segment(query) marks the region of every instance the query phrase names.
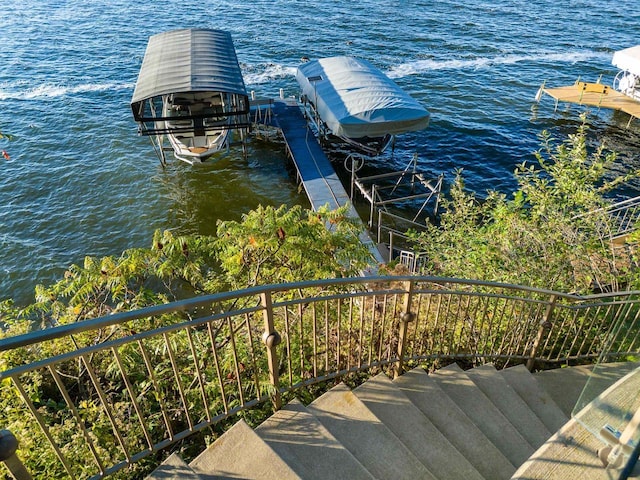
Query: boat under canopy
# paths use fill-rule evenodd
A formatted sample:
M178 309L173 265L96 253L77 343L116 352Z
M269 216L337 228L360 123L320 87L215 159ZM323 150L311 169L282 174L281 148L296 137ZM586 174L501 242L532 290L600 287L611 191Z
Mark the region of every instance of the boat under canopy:
M161 33L150 37L131 102L134 119L139 125L139 134L155 137L157 148L164 164L164 137L168 137L175 156L190 163L200 162L217 152L228 147L231 141L230 131L237 130L244 139L249 125L249 101L231 36L228 32L208 29L180 29Z
M617 110L627 113L631 117L629 123L634 118L640 118L640 45L615 52L612 59L612 64L620 69L611 86L599 82L595 83L577 81L572 85L553 88L547 88L543 85L536 96L538 102L544 92L556 100L556 106L559 101L573 103Z
M338 56L307 62L297 68L296 78L302 90L303 103L308 104L319 119L315 120L321 136L333 135L371 154L381 153L394 135L425 129L429 123L429 112L417 101L406 93L393 81L367 61L347 56Z

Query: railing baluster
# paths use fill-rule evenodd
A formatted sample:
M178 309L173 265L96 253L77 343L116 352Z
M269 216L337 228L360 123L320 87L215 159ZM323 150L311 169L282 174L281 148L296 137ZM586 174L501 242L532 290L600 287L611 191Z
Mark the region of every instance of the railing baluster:
M305 378L305 355L304 351L305 347L304 342L303 316L302 303L298 303L298 327L299 343L299 347L298 351L300 363L300 374L301 378Z
M325 359L324 374L327 374L329 371L329 366L330 344L330 338L329 315L329 304L328 300L323 301L324 306L324 310L325 332Z
M97 466L101 474L104 474L105 470L104 464L99 457L93 441L88 433L85 423L82 419L63 382L55 368L55 365L49 365L48 367L49 371L52 376L66 403L77 423L80 429Z
M141 340L138 340L138 345L142 354L147 372L152 382L161 411L165 427L168 433L170 441L173 441L174 437L174 432L169 418L164 396L159 386L155 372L155 370L152 365L148 354Z
M488 354L491 355L496 353L494 349L496 341L498 336L495 331L497 327L499 331L499 326L504 324L504 320L506 307L506 302L502 299L496 299L496 303L498 301L500 302L498 314L498 304L494 309L494 313L492 318L489 324L488 333L487 331L488 336L485 341L483 347L483 351Z
M312 364L313 372L313 376L314 378L318 376L317 360L318 354L318 349L317 338L318 334L316 305L315 302L311 305L312 311L312 317L313 353L313 360Z
M381 362L384 356L384 352L383 352L385 345L388 345L387 330L387 306L388 296L386 293L383 298L383 301L381 309L381 316L382 320L380 328L380 340L378 348L378 358ZM387 360L391 359L390 358L390 352L391 351L387 350Z
M411 340L411 344L414 351L416 350L418 334L419 329L420 325L420 319L425 316L422 314L423 310L424 294L417 294L418 298L416 308L416 320L414 323L413 334ZM385 302L386 304L386 297Z
M256 359L256 349L254 344L252 331L251 326L250 316L247 312L245 315L245 330L246 328L249 344L250 353L252 364L252 368L253 376L258 399L262 399L263 397L261 390L261 386L259 376L259 370L258 363Z
M199 387L207 420L210 422L212 417L206 392L199 363L199 356L196 350L190 326L186 328L187 337L193 361L193 364Z
M371 297L372 301L372 305L370 314L369 335L369 343L367 364L371 366L373 359L373 353L376 336L374 332L376 332L375 323L376 325L376 313L377 309L376 304L377 300L377 296L374 295Z
M238 354L236 345L235 334L235 330L233 327L233 323L230 315L227 315L226 317L228 332L229 330L229 340L231 347L233 357L236 382L238 389L238 393L240 405L244 406L245 402L244 397L244 393L242 383L240 367L240 362L238 358Z
M148 449L153 450L153 442L144 421L144 415L140 408L138 401L136 399L136 395L126 373L119 353L117 347L112 347L112 351L117 363L120 374L130 398L139 421L140 426L142 430L147 443Z
M630 325L627 323L627 334L624 339L622 345L626 344L629 337L632 337L628 347L624 349L628 352L634 351L637 340L638 341L640 330L638 327L638 323L640 319L640 309L636 309L636 312Z
M491 352L500 355L504 354L503 353L506 339L508 338L509 334L514 332L515 321L517 321L515 311L520 302L511 301L511 306L506 323L504 330L503 328L504 333L500 337L500 343L497 349L497 353L495 349L496 347L495 341L491 347Z
M569 352L568 356L570 356L571 348L566 348L567 343L574 340L574 339L578 332L573 332L569 334L559 335L548 335L543 346L540 350L549 352L547 359L551 359L552 352L556 351L557 353L555 360L559 360L562 352ZM580 313L578 310L565 309L561 309L558 311L564 313L561 320L559 327L556 320L554 327L556 332L565 332L567 328L573 328ZM558 348L558 344L562 339L562 345Z
M364 326L365 322L364 318L365 312L365 303L366 297L361 299L359 313L358 317L359 319L358 345L358 367L361 368L363 364L363 356L364 358L363 346Z
M173 350L171 347L169 338L167 333L163 333L164 343L165 341L165 347L170 360L174 377L183 409L189 428L189 430L193 430L193 421L192 421L184 391L180 377L180 375Z
M287 363L289 383L289 388L293 387L293 364L291 344L291 337L289 315L289 311L287 307L283 307L284 311L284 322L286 343Z
M113 412L110 406L106 395L100 383L99 379L91 365L91 361L84 354L79 357L81 358L102 405L105 412L111 424L114 435L120 445L128 463L131 464L131 456L126 445L119 429Z
M348 337L347 363L347 369L351 369L351 362L354 350L353 345L353 309L354 301L353 297L349 297L349 310L348 314L349 318Z
M21 382L16 377L12 377L13 382L20 394L23 400L34 417L44 435L47 439L55 454L62 464L67 473L72 480L76 478L76 476L70 466L65 456L62 452L59 445L54 439L41 413L35 407L31 399L27 394Z
M338 298L337 303L337 336L336 343L337 341L336 348L336 369L337 371L341 370L341 346L342 314L342 304L343 300Z
M214 364L218 381L218 387L220 391L220 395L222 399L224 412L226 415L229 411L229 407L222 374L217 346L216 337L213 331L213 326L211 322L207 322L207 328L211 345L212 354L214 359Z

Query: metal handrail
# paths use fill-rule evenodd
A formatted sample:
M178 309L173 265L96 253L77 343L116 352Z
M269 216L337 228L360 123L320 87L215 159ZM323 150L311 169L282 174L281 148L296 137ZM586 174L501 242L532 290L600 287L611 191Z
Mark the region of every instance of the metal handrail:
M612 240L626 235L632 232L636 229L636 224L640 218L640 196L626 199L596 210L580 214L575 218L580 218L590 216L597 214L603 213L610 217L611 222L610 224L616 228L610 233Z
M344 376L349 373L384 370L395 376L416 364L434 367L457 360L474 363L491 360L499 364L551 365L600 358L606 345L609 358L640 351L640 335L637 328L640 292L609 293L585 297L513 285L437 277L402 276L353 278L256 287L246 290L209 295L67 325L0 340L8 367L0 373L0 383L8 380L38 428L15 434L37 436L49 446L46 460L71 478L99 478L114 473L240 412L271 401L279 409L283 396L309 385ZM618 340L611 342L612 333L621 334L620 321L628 327ZM37 467L42 458L27 458L27 464Z

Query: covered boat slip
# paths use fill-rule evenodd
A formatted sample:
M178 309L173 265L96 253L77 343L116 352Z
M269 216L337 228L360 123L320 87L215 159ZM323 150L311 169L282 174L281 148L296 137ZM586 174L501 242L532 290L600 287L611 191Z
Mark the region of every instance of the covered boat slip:
M298 67L295 77L301 88L304 102L312 107L313 111L310 119L315 122L321 136L333 135L348 141L376 139L426 128L429 122L429 112L391 80L367 61L350 57L340 56L319 59L305 63Z
M244 135L249 126L249 100L231 36L228 32L205 29L185 29L165 32L150 37L131 102L134 119L139 125L139 132L156 138L158 146L162 152L163 135L168 135L177 156L179 148L183 148L186 154L200 155L218 150L225 146L229 130L240 130Z

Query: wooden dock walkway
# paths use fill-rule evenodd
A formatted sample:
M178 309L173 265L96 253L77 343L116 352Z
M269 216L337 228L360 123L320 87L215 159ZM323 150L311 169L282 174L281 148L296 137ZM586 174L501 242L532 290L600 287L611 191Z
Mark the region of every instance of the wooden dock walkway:
M313 133L309 128L300 108L294 99L278 99L274 101L272 124L281 130L290 156L296 168L298 176L314 210L327 205L331 210L349 204L347 216L362 221L351 203L348 195L329 160L322 149ZM377 263L385 263L382 255L365 229L359 238L368 247Z

